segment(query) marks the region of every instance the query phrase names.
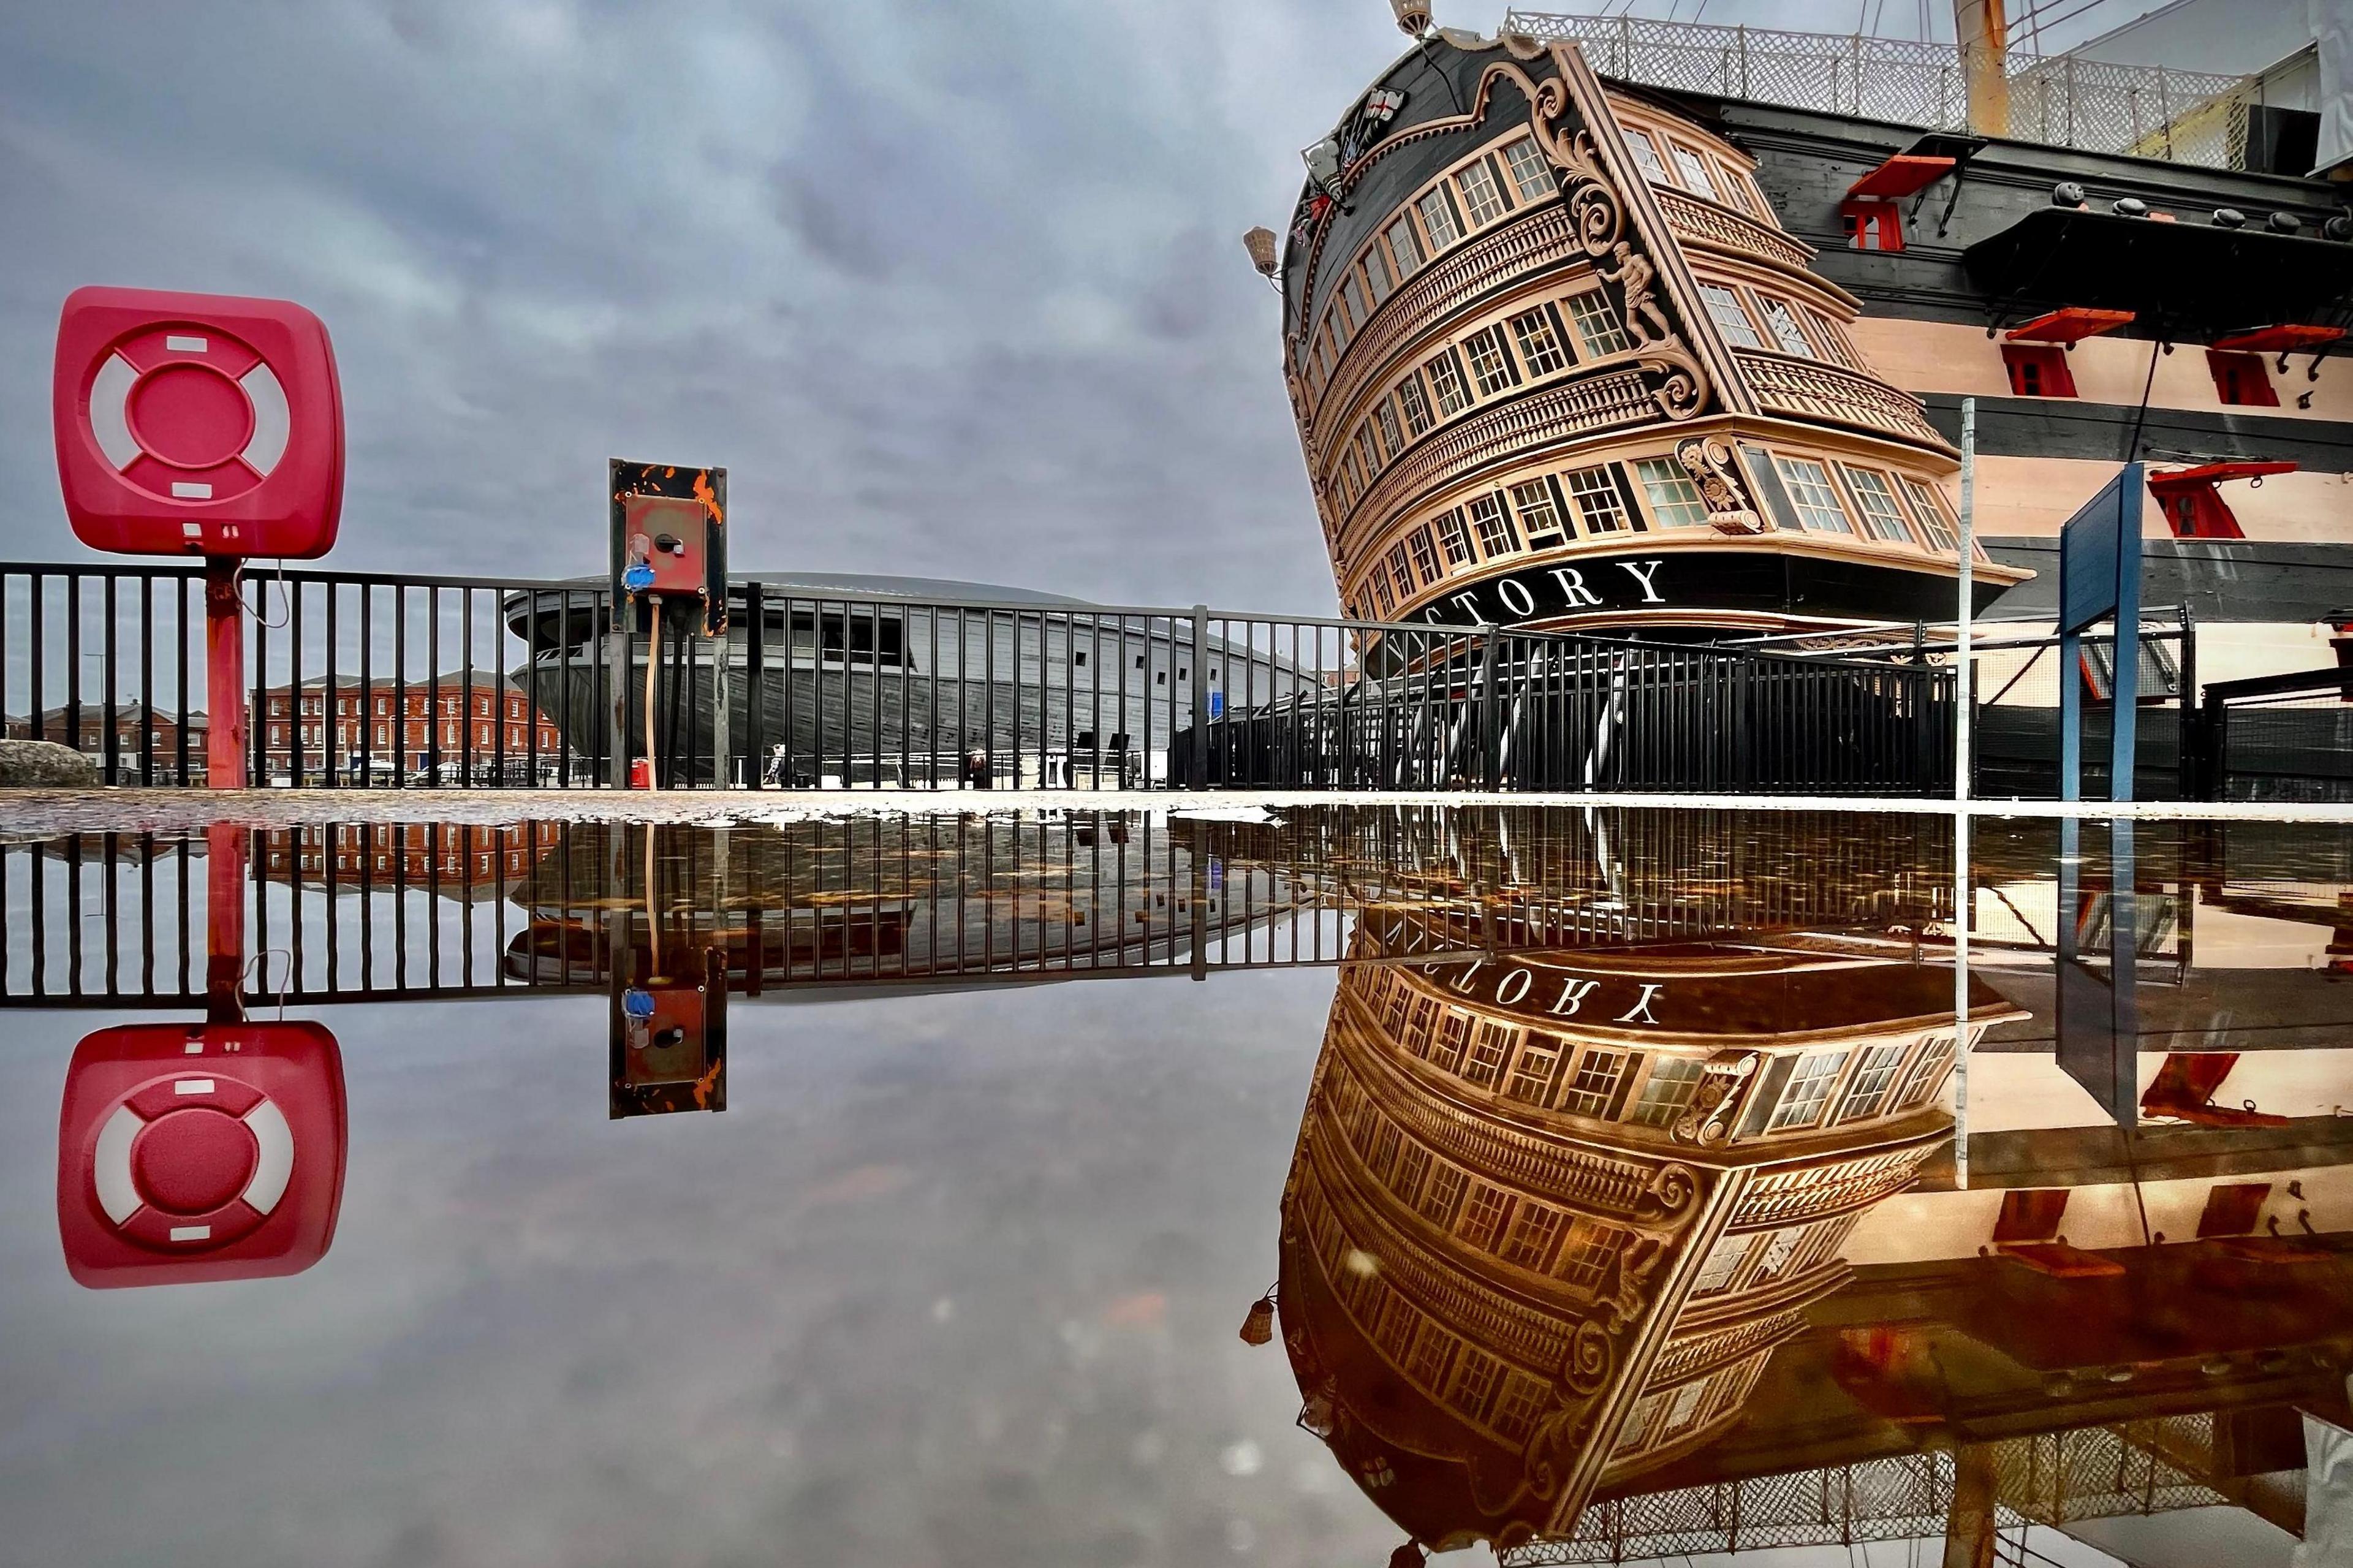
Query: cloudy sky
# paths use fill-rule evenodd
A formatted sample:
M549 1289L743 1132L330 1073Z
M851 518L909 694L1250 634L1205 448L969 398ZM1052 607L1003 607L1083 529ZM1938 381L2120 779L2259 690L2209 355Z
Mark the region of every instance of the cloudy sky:
M214 0L203 5L18 1L0 21L0 458L27 483L0 510L0 555L49 559L76 552L55 499L47 382L58 302L88 281L292 297L318 310L335 335L352 444L340 562L359 568L557 574L602 569L602 466L610 455L727 465L739 568L904 572L1014 583L1102 599L1329 613L1335 599L1278 372L1276 295L1250 271L1238 236L1256 222L1281 228L1299 186L1297 148L1317 138L1402 46L1381 0ZM1851 30L1855 0L1717 0L1705 19ZM1921 0L1863 0L1891 37L1915 28ZM1440 21L1493 30L1504 5L1440 3Z

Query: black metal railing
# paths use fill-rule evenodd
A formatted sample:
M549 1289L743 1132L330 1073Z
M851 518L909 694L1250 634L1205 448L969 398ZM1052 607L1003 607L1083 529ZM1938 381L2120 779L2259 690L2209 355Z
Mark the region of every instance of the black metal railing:
M1518 631L1067 602L953 601L818 593L750 579L733 585L726 637L686 636L684 616L616 631L601 584L306 571L261 572L246 578L249 775L263 787L617 787L644 756L662 786L881 789L1306 789L1736 790L1933 794L1950 777L1950 672L1915 657L1810 654ZM206 783L201 569L0 565L0 687L12 735L64 742L91 756L106 783L164 786Z
M2353 802L2353 668L2334 668L2212 683L2205 686L2195 717L2195 781L2192 798L2219 801Z

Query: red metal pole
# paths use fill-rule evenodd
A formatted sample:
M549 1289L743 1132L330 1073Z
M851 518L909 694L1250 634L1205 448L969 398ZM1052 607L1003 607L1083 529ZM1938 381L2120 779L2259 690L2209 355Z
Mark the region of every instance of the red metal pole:
M244 790L248 785L248 720L240 576L242 562L237 558L206 557L206 595L208 731L206 752L209 788Z

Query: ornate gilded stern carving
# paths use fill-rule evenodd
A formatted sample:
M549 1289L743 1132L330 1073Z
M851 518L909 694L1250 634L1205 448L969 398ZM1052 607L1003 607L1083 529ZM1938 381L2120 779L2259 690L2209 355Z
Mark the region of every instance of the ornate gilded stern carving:
M1615 296L1613 301L1641 355L1636 362L1646 374L1646 389L1667 419L1680 421L1698 415L1709 396L1710 382L1658 293L1659 269L1630 228L1625 200L1605 172L1588 128L1563 126L1570 109L1567 83L1557 75L1538 85L1514 66L1497 63L1482 76L1474 116L1482 111L1493 81L1510 79L1531 101L1531 132L1560 174L1563 198L1580 245Z
M1677 444L1673 457L1697 487L1712 524L1721 533L1749 536L1764 531L1764 521L1746 493L1731 447L1718 437L1693 436Z
M1724 1052L1703 1065L1703 1076L1690 1109L1673 1124L1672 1134L1676 1141L1711 1147L1725 1142L1746 1098L1746 1091L1757 1079L1760 1058L1757 1052Z

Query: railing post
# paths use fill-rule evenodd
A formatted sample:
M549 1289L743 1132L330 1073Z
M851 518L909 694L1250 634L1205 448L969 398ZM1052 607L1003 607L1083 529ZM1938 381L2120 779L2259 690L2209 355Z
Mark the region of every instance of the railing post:
M240 583L241 561L227 557L206 558L206 673L208 720L206 752L208 788L242 789L248 785L247 732L249 721L244 673L243 605ZM35 691L33 707L37 716L39 693Z
M2200 793L2203 781L2199 757L2200 704L2197 681L2196 631L2192 609L2186 600L2177 607L2181 632L2179 664L2180 693L2177 700L2178 719L2177 746L2182 797L2186 800L2207 798Z
M630 637L628 628L624 597L609 597L606 606L607 631L606 658L610 675L609 750L607 784L615 789L627 789L629 776L629 748L628 720L630 680ZM654 650L649 644L649 659L654 658Z
M1208 613L1205 605L1197 605L1191 609L1190 663L1187 671L1191 688L1192 745L1188 761L1188 787L1198 790L1208 787L1208 707L1206 657L1207 653L1206 624Z
M745 615L747 712L747 785L755 789L765 787L767 736L763 702L765 683L765 612L761 584L754 579L744 581Z
M1501 750L1497 730L1499 708L1497 687L1497 627L1482 624L1476 630L1481 641L1479 710L1480 782L1483 788L1493 791L1500 788Z

